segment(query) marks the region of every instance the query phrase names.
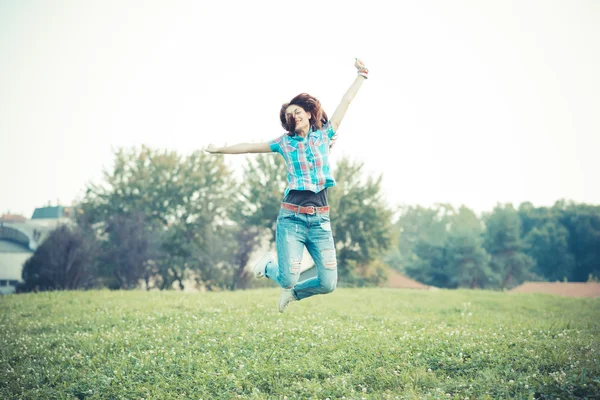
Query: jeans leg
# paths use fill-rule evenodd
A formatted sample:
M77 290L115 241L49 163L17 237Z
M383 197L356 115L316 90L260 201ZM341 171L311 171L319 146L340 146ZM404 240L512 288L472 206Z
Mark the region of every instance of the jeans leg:
M280 214L277 222L276 233L277 263L272 262L267 265L266 270L266 276L276 282L283 288L293 288L297 282L300 274L300 270L303 252L306 240L306 225L302 220L302 216L296 216L292 211L291 215L287 214Z
M318 216L320 223L311 225L308 235L307 248L315 264L317 272L317 276L298 283L294 288L295 293L298 300L318 294L325 294L334 291L337 285L337 262L334 243L328 214L323 214Z

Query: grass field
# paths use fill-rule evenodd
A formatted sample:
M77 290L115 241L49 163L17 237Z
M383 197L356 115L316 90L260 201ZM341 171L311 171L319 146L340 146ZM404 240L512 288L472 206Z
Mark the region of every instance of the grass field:
M0 296L0 399L142 398L146 399L283 398L353 399L372 398L600 398L600 299L573 299L542 295L518 295L479 291L427 291L383 289L339 289L331 295L314 297L291 305L284 315L276 311L277 289L195 294L176 292L64 292Z

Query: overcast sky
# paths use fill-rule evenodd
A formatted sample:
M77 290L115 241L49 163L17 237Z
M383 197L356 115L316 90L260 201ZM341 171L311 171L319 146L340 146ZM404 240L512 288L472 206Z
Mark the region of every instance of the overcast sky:
M600 1L593 1L288 1L48 1L0 0L0 212L21 213L30 217L35 207L58 203L65 205L82 198L86 184L101 181L103 170L111 167L115 148L146 145L187 154L211 143L262 142L283 134L278 117L280 105L302 91L318 96L330 116L355 76L354 57L362 58L371 72L341 124L332 162L345 155L364 162L367 174L383 174L383 188L390 205L448 203L468 206L477 212L490 211L496 203L532 201L536 206L553 204L559 198L600 205ZM245 156L231 155L226 161L239 172Z

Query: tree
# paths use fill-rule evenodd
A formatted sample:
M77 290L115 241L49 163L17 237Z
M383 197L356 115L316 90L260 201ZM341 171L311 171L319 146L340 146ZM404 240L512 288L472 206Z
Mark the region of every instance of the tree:
M573 255L575 264L573 268L572 278L574 281L583 282L587 281L590 275L595 276L600 276L600 206L595 206L562 201L556 203L553 207L558 216L558 220L565 228L568 232L568 240L570 253Z
M163 256L161 245L160 231L154 229L147 223L143 214L138 213L118 214L111 216L107 222L106 229L107 239L103 244L104 250L101 260L105 274L114 279L114 284L108 284L114 288L131 289L138 287L141 280L145 280L147 290L150 286L150 281L157 272L154 268Z
M490 285L496 278L490 266L490 257L483 247L482 230L481 223L471 209L461 206L457 214L453 217L445 247L447 269L449 277L449 287L455 287L483 288Z
M88 288L93 284L95 261L97 253L97 243L91 234L79 228L72 228L65 225L61 225L49 233L45 239L30 258L25 262L22 273L24 283L19 287L19 291L70 290Z
M553 281L566 279L571 281L573 272L575 265L575 259L569 250L569 233L565 227L557 221L551 220L538 227L533 227L525 237L526 253L536 260L536 266L534 272L548 280Z
M104 183L89 186L81 208L80 223L94 226L100 238L107 238L109 221L117 215L127 215L142 214L147 224L159 234L166 256L158 259L156 269L161 275L162 288L169 288L173 281L178 281L181 288L187 273L202 275L202 269L212 269L211 257L202 257L203 252L208 252L209 241L203 233L208 232L215 234L222 231L216 227L227 223L232 202L234 183L231 172L226 166L222 156L209 155L199 151L183 157L172 151L156 151L143 146L140 150L118 150L115 155L114 169L104 172Z
M405 266L404 271L408 276L418 281L432 286L441 287L450 287L450 273L447 267L445 248L445 244L430 243L424 240L422 240L416 243L412 251L414 256Z
M349 285L377 284L386 279L383 263L377 262L384 254L391 242L391 211L382 200L381 185L382 177L363 177L363 162L353 162L346 158L342 158L337 164L335 174L337 185L328 191L331 210L332 229L336 244L339 280Z
M181 177L182 158L175 152L164 151L160 152L143 146L139 151L135 148L128 150L120 149L115 152L114 166L112 171L104 171L104 181L99 184L92 184L88 186L85 197L81 206L82 213L80 217L89 223L102 223L109 220L113 215L120 214L140 213L144 215L147 221L159 223L165 227L177 220L179 208L183 200L181 191L183 184Z
M535 279L536 277L532 271L535 266L535 260L524 253L524 244L521 238L521 221L518 213L511 204L496 206L492 213L483 215L486 228L484 243L484 247L491 256L491 267L493 272L497 275L499 287L503 289L509 288L521 283L528 279Z
M472 210L462 206L457 211L448 204L439 204L432 208L417 207L405 207L396 225L398 236L399 255L396 259L402 266L404 271L411 277L429 285L448 288L467 287L473 288L489 286L494 276L493 271L489 267L490 258L483 247L482 232L482 224Z
M225 277L230 275L231 271L220 271L220 269L232 270L231 262L222 262L223 257L216 257L216 254L230 254L233 250L232 240L228 227L230 223L236 183L230 169L226 166L222 155L213 155L202 152L194 152L183 161L181 179L182 185L181 192L182 200L177 209L177 220L171 225L172 231L170 246L174 255L180 257L171 260L168 272L177 277L180 287L183 288L182 277L189 272L198 285L210 290L219 287L228 286Z
M285 163L281 156L274 154L260 154L254 157L248 157L243 172L243 177L239 189L237 203L233 215L236 221L242 221L244 226L252 226L267 229L271 236L271 241L275 242L275 230L277 218L283 195L287 185L287 175Z
M238 228L234 235L237 244L234 257L235 271L231 289L249 287L251 274L247 272L246 266L253 252L264 242L264 237L272 245L275 241L276 222L284 191L287 185L286 168L283 158L275 154L259 154L259 155L247 158L235 206L232 212L232 217Z
M555 203L553 207L535 207L530 203L523 203L519 208L519 212L523 225L522 231L524 235L527 246L526 252L537 260L536 272L549 280L559 280L586 281L590 274L594 275L600 273L600 218L600 207L560 200Z
M557 215L552 208L542 207L535 207L531 202L524 202L519 205L518 212L521 222L521 237L526 237L529 232L535 228L538 228L548 222L556 219Z
M427 208L420 206L406 206L400 208L400 215L393 228L395 239L394 255L388 258L388 264L394 268L402 272L415 261L415 249L418 244L424 242L433 246L441 246L445 243L447 236L447 230L450 223L451 216L455 213L454 209L449 204L439 204L432 208Z
M448 236L448 230L455 211L449 204L439 204L432 208L427 208L420 206L408 206L401 209L399 218L393 227L396 234L396 246L393 254L388 254L387 263L397 270L405 273L412 278L429 285L440 287L450 287L450 275L446 261L446 251L445 247Z

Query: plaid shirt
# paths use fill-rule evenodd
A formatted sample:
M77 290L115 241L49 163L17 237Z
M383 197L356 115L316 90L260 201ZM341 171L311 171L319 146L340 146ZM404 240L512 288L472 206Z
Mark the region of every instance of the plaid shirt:
M289 136L287 133L269 142L271 151L280 153L286 162L287 172L288 188L286 189L284 197L291 190L308 190L317 193L324 189L335 185L335 181L330 167L328 157L330 140L335 133L329 121L321 130L311 130L305 139L297 135Z

